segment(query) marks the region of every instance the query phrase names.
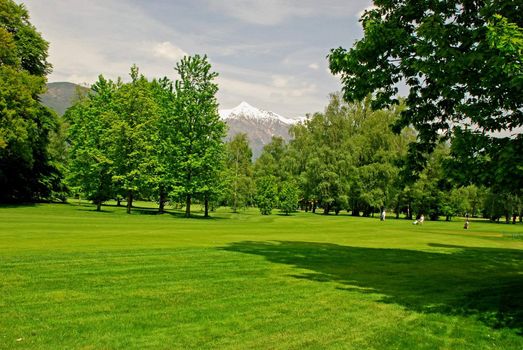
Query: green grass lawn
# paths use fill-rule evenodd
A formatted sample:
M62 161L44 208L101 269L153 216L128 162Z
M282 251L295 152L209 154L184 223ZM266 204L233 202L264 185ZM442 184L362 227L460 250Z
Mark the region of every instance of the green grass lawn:
M255 209L236 215L225 208L219 210L212 219L184 219L177 213L155 215L144 208L126 216L124 208L104 207L104 212L95 212L93 206L74 202L68 205L0 206L0 349L172 349L176 348L253 349L523 349L523 225L510 225L473 221L470 230L463 230L463 221L427 223L416 227L406 220L355 218L344 215L327 217L308 213L299 213L288 217L279 215L261 216Z

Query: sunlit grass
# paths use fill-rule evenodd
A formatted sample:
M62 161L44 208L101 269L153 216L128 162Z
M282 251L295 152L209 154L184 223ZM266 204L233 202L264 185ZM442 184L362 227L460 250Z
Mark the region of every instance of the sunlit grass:
M96 213L93 206L73 200L69 205L43 205L0 207L0 349L100 349L243 348L434 349L523 349L523 250L523 225L507 225L473 221L470 230L463 230L463 222L427 222L421 227L404 220L357 218L344 215L327 217L301 212L291 216L261 216L253 209L236 215L223 207L206 220L196 207L196 218L186 219L172 209L169 214L155 215L152 203L138 203L132 215L126 215L124 207L108 206Z

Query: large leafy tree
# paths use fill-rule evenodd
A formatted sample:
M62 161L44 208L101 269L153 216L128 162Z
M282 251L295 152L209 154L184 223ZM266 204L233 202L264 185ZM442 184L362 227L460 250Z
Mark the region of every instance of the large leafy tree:
M218 74L213 72L206 56L195 55L185 57L176 65L175 69L179 75L179 79L175 83L175 90L174 111L171 119L172 131L168 137L173 147L172 151L173 165L171 172L175 184L174 189L177 194L185 199L186 217L190 216L192 199L196 196L203 196L206 200L216 186L215 179L221 170L224 150L223 139L225 135L225 125L219 118L216 95L219 86L214 82Z
M372 92L374 107L382 107L397 103L398 84L402 82L408 87L407 106L396 123L397 130L404 126L413 125L418 131L418 142L412 148L411 159L422 159L421 154L431 151L441 135L450 137L454 128L466 124L483 132L510 130L523 126L523 78L520 67L521 60L520 37L511 40L505 33L518 33L523 24L521 4L515 0L475 1L453 0L444 2L427 0L414 1L398 0L375 0L375 7L365 12L362 18L364 37L348 50L341 48L332 50L329 56L331 72L341 75L345 99L351 101L360 100ZM505 39L497 45L492 44L496 38ZM423 164L419 161L414 170L420 171Z
M58 124L54 113L39 103L38 95L45 91L46 75L51 71L51 66L47 61L48 44L29 21L29 15L25 7L10 0L0 0L0 177L0 201L16 201L48 198L53 188L59 186L60 178L58 170L50 160L48 149L49 133L57 128Z

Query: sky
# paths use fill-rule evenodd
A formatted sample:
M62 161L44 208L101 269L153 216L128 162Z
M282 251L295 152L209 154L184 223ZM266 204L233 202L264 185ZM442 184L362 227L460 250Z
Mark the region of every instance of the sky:
M176 79L175 65L184 55L207 54L214 70L220 74L217 80L219 87L218 99L221 109L232 108L244 101L254 106L292 118L323 110L328 102L328 94L342 89L339 80L329 72L326 57L331 49L341 46L348 49L363 35L359 18L363 11L371 5L371 0L191 0L21 0L29 10L31 22L50 44L49 59L54 71L48 77L49 82L65 81L89 85L95 82L100 74L112 79L119 77L128 80L130 65L136 64L147 78L165 77Z

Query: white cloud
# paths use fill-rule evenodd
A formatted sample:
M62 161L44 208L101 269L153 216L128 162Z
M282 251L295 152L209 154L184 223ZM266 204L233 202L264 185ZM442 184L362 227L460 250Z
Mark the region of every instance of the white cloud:
M319 69L319 65L316 63L312 63L308 65L309 68L314 70L318 70Z
M153 54L157 57L167 58L172 61L177 61L184 57L188 55L187 53L180 48L167 41L154 45L153 50Z
M306 31L295 33L294 23L285 24L290 19L320 16L313 21L328 21L333 16L351 16L355 21L356 8L361 9L368 5L369 0L360 6L340 0L326 0L320 4L312 0L266 0L223 0L191 0L147 2L124 0L45 0L15 0L26 4L31 16L31 21L50 43L49 60L55 67L48 81L65 81L92 84L100 74L110 79L121 77L128 82L130 65L136 64L144 75L150 78L166 76L176 80L176 74L172 67L187 52L208 54L214 70L220 73L220 90L218 98L223 107L233 107L243 100L263 109L272 110L288 117L293 117L320 110L326 105L328 93L338 89L339 82L318 73L323 70L325 65L326 48L308 39L314 37ZM278 30L281 34L276 38L269 32L270 36L259 28L247 28L246 24L283 24ZM230 17L240 18L231 22ZM317 73L314 64L319 67Z

